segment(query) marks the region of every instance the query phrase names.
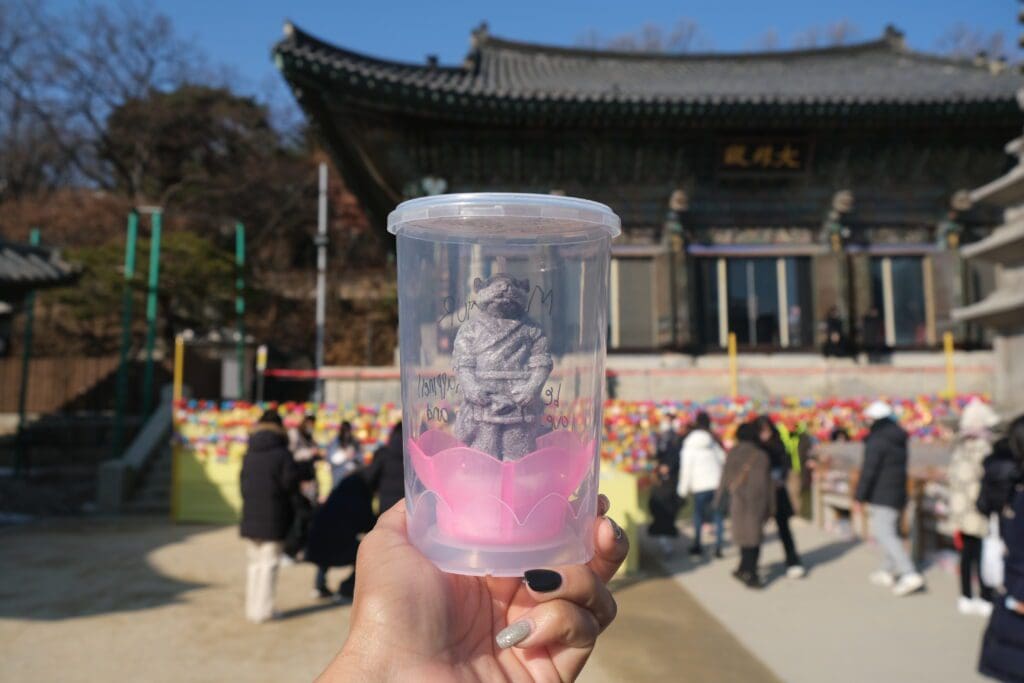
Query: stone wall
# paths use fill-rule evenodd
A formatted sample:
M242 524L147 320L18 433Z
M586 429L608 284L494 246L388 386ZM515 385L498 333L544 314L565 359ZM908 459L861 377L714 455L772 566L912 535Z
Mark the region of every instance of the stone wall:
M807 398L892 396L901 397L945 392L946 386L944 354L931 352L894 353L887 362L871 364L853 359L826 359L816 354L741 354L738 361L740 393L758 399L776 396ZM629 400L666 399L706 400L727 395L729 391L728 358L724 355L693 356L680 354L612 354L608 361L616 397ZM326 401L335 404L401 402L398 367L386 368L349 369L346 378L326 379ZM956 352L954 356L957 392L994 394L993 367L996 362L991 351ZM1024 358L1024 348L1017 349L1017 358ZM1017 396L1024 396L1024 388L1018 385Z

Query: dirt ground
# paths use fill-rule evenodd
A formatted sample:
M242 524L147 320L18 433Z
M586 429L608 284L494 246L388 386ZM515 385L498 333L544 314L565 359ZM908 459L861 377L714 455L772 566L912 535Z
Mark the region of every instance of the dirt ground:
M319 602L310 597L314 569L306 564L284 568L279 577L277 604L283 618L264 625L252 625L243 620L244 548L234 527L178 525L155 519L76 519L64 518L0 528L0 681L78 681L143 680L153 683L191 681L309 681L317 675L342 644L348 629L349 607ZM668 680L774 682L776 678L669 576L649 575L618 582L614 587L620 617L603 636L581 680L586 682ZM343 579L342 569L330 581Z

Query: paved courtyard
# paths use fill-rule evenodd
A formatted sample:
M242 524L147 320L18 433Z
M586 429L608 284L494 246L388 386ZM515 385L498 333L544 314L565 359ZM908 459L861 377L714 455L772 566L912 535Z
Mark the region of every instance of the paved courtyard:
M761 557L762 573L770 583L764 592L740 590L730 574L736 563L735 550L729 550L725 561L693 563L681 552L665 564L666 570L753 655L765 663L779 678L790 683L843 683L928 681L966 683L985 680L975 672L986 619L958 615L955 604L959 593L959 578L950 569L936 564L926 568L927 591L896 600L887 590L870 585L866 576L878 566L874 544L842 539L797 519L792 526L798 547L810 572L802 581L784 577L784 554L772 527Z
M315 677L338 649L347 634L349 607L317 602L310 597L314 568L304 564L282 569L277 600L283 619L259 627L242 619L244 550L235 527L171 525L164 520L128 519L59 519L0 528L0 577L0 681L56 680L61 682L135 680L153 683L191 681L308 681ZM604 636L581 680L591 683L679 679L680 672L689 672L693 680L771 682L778 680L671 578L654 573L616 584L619 618Z
M0 681L55 680L65 681L142 680L153 682L311 680L339 648L347 633L349 608L311 599L312 566L296 565L281 570L278 600L283 619L259 627L242 619L244 552L235 528L169 524L161 519L56 519L0 528L0 576ZM844 541L804 524L794 531L812 573L803 581L786 580L781 574L781 548L769 541L762 560L771 584L761 593L744 590L728 575L736 561L731 548L726 560L692 563L681 551L662 567L614 584L620 616L602 639L581 680L588 682L681 680L739 682L972 681L984 621L955 614L956 577L935 566L928 571L929 592L899 601L864 581L874 562L872 546Z

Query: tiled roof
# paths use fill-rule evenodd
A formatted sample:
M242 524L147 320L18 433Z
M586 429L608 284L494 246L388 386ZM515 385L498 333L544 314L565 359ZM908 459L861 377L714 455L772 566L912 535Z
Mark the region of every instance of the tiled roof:
M16 243L0 239L0 294L5 294L9 289L24 290L54 286L71 281L77 274L77 269L61 259L56 251L48 248Z
M824 114L846 113L873 107L922 109L950 114L994 108L1017 113L1015 92L1024 86L1024 78L1013 68L1000 68L992 62L946 58L907 50L900 33L890 28L881 39L854 45L804 50L750 53L672 54L625 53L544 46L499 39L480 29L474 33L471 51L462 65L409 64L373 58L331 45L287 24L284 39L275 46L275 56L286 77L299 89L312 82L336 95L346 94L384 106L401 101L417 103L419 108L482 109L500 107L502 103L529 103L539 109L577 105L632 107L633 113L696 114L726 107L797 108Z

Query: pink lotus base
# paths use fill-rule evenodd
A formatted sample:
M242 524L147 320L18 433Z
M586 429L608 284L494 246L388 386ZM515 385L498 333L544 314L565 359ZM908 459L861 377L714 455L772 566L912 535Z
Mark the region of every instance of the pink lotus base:
M422 497L432 493L436 499L437 530L440 535L456 541L491 545L536 544L555 539L562 534L568 514L575 520L584 508L569 500L592 471L595 453L593 441L582 444L573 432L555 431L537 439L537 449L516 461L500 461L490 454L468 447L447 433L430 430L408 441L411 465L426 490L417 497L417 508Z

